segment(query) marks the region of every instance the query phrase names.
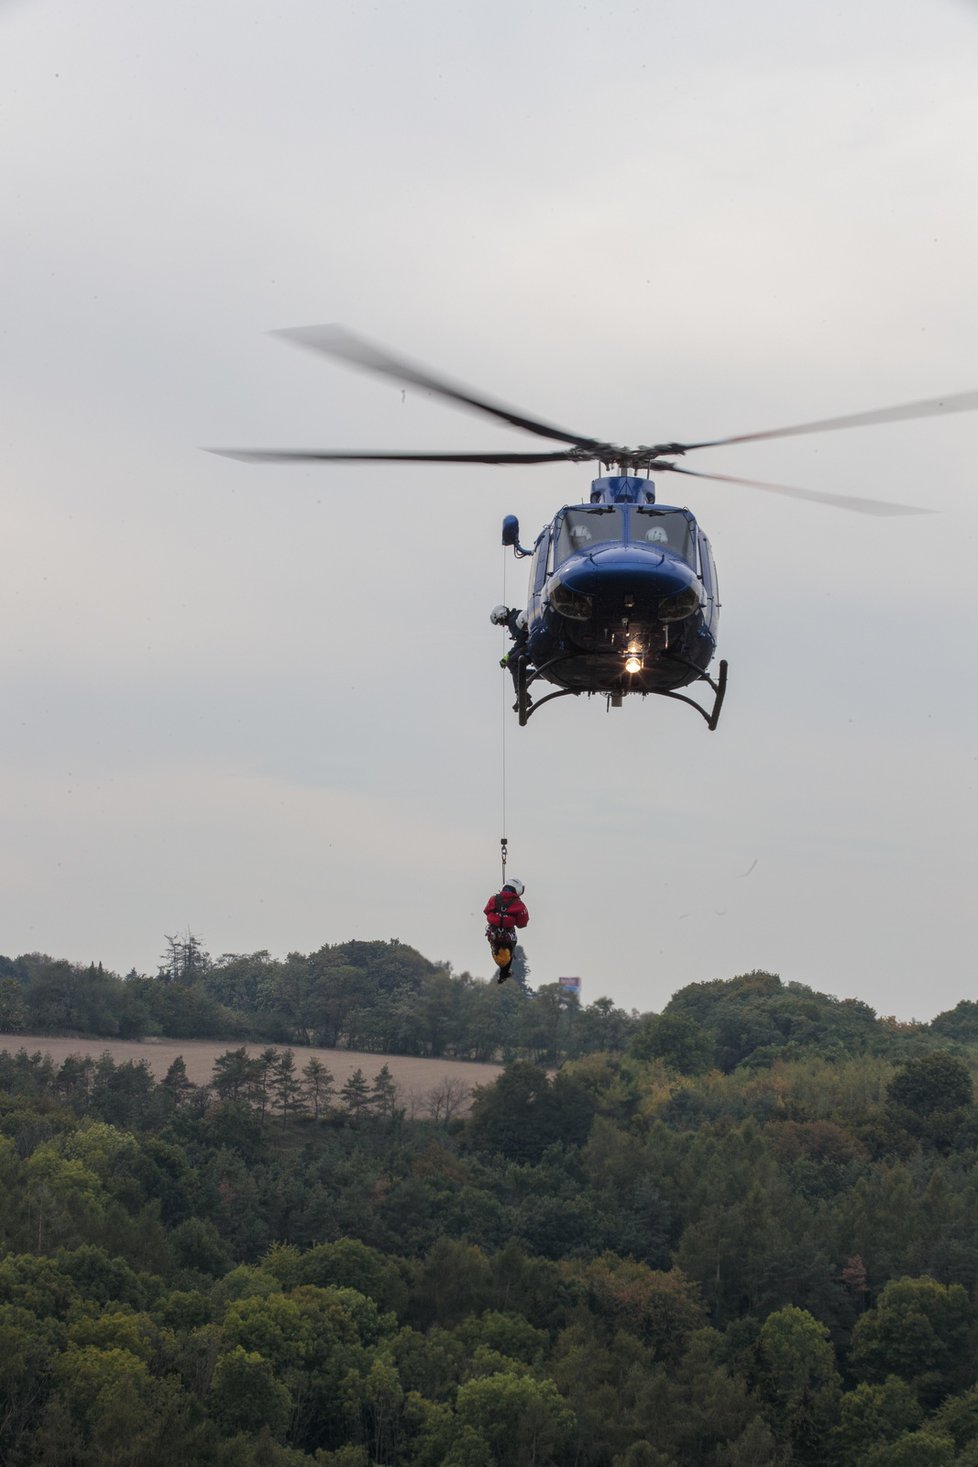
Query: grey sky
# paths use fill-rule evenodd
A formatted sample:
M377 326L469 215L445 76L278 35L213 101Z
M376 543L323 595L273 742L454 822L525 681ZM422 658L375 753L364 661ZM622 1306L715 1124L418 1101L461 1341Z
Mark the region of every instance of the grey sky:
M718 733L669 702L561 700L518 730L488 611L504 594L500 517L517 512L527 541L560 504L587 498L588 468L249 467L200 453L200 445L465 449L534 447L534 440L312 357L266 334L272 328L336 320L479 389L579 432L628 443L725 435L978 387L978 6L945 0L856 0L848 6L694 3L313 4L20 0L0 7L0 242L5 300L0 327L0 481L3 491L0 946L153 971L164 933L191 927L215 954L393 935L458 968L488 974L480 911L497 878L504 706L511 870L526 880L532 981L580 973L585 1002L607 993L626 1008L658 1009L680 984L762 967L901 1016L927 1017L974 993L975 662L976 414L702 453L696 467L925 504L939 515L882 522L716 484L661 483L660 500L690 503L710 533L719 566L730 688ZM519 599L526 574L507 561L505 596Z

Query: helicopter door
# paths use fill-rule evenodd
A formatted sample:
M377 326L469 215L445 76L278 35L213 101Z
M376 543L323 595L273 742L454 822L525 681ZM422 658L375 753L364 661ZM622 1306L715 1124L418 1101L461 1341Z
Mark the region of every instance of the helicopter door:
M543 588L547 580L551 534L550 526L541 531L535 546L530 570L529 585L530 593L528 611L528 622L532 628L533 621L540 615Z
M709 540L699 528L697 535L699 550L700 574L703 584L707 602L706 621L708 629L715 636L719 605L717 573Z

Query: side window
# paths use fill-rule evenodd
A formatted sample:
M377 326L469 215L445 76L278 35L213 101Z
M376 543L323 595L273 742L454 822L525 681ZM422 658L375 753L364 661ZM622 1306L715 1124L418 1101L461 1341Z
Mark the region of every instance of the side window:
M548 556L551 539L549 527L542 532L535 547L530 579L533 594L538 594L542 589L548 573Z
M699 535L700 545L700 558L703 577L708 596L712 597L715 602L719 605L719 596L716 569L710 545L705 535Z

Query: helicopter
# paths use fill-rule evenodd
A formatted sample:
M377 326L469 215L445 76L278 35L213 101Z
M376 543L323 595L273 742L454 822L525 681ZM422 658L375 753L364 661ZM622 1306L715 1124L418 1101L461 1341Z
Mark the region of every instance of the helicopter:
M930 513L923 507L804 489L689 468L673 461L696 450L967 411L978 408L978 390L780 428L691 442L669 441L630 449L566 431L462 387L337 326L309 326L272 333L351 366L424 391L564 446L552 451L475 453L394 451L210 450L245 462L406 462L524 466L561 461L599 465L586 503L561 507L530 548L521 545L518 518L508 514L503 521L502 544L530 561L528 608L508 621L515 644L510 657L520 727L545 703L564 696L603 695L610 709L630 695L667 697L690 705L715 731L726 692L728 664L720 660L715 678L709 671L716 649L720 606L715 563L708 538L689 508L657 503L653 474L669 473L747 487L860 513L883 516ZM705 705L681 689L705 684L714 696ZM542 683L555 689L535 701L531 691Z

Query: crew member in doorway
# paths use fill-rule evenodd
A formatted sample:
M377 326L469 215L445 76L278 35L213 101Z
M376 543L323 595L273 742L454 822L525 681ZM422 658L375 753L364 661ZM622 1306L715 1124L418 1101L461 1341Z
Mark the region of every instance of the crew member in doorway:
M505 626L509 631L513 645L500 661L500 666L508 669L512 676L515 690L519 696L519 671L520 665L527 655L528 629L526 612L500 604L495 607L489 616L494 625Z
M484 908L487 924L486 934L495 960L499 967L497 982L503 983L510 975L516 942L516 929L526 928L529 920L529 913L522 899L524 884L516 878L510 878L499 892L491 897Z

